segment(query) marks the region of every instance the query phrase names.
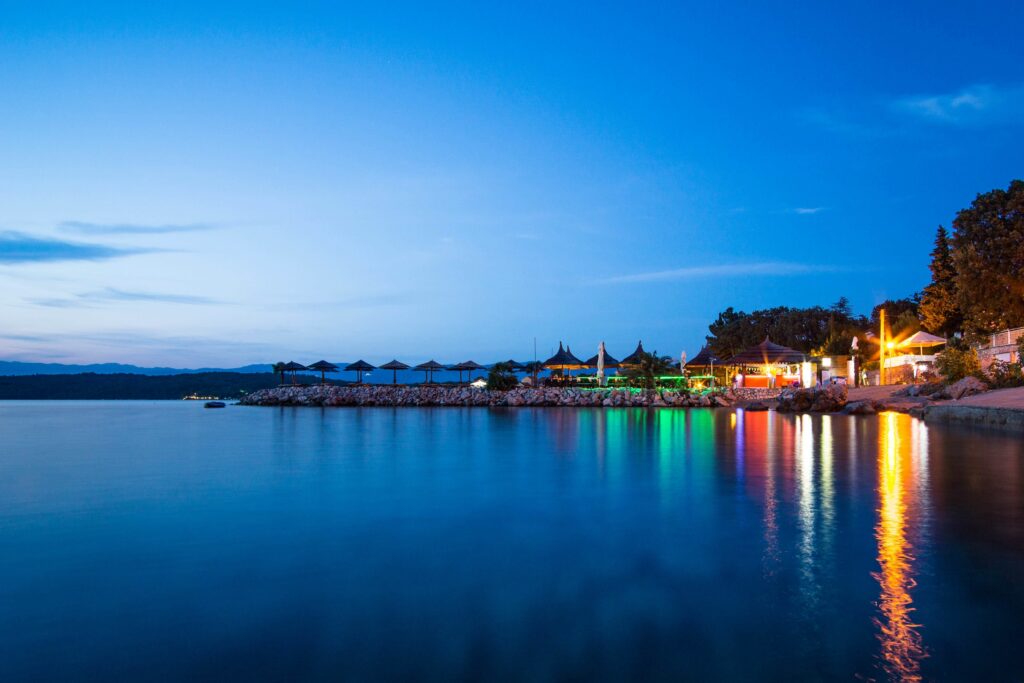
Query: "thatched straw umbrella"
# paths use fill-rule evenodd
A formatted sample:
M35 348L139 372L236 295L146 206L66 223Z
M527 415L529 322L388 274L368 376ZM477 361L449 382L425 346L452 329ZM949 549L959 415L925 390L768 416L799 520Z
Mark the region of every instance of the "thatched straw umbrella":
M642 345L642 339L638 344L638 345L634 352L618 362L620 366L632 366L639 365L641 361L641 357L646 354L646 353Z
M397 370L407 370L410 366L394 359L393 360L379 367L386 370L390 368L393 372L393 384L397 384Z
M325 372L337 372L338 368L337 366L324 360L321 360L308 366L308 370L321 371L321 385L325 384Z
M620 362L610 355L606 351L604 355L604 368L619 368ZM588 367L596 368L598 364L598 354L585 361L585 365Z
M459 371L459 383L462 384L462 372L465 371L469 373L468 380L472 382L472 371L486 369L485 367L471 360L469 360L454 365L449 368L451 370Z
M543 364L546 369L564 371L584 368L586 364L570 352L569 346L564 348L560 341L558 352L547 360Z
M425 372L425 383L433 383L432 376L433 372L446 369L445 366L433 360L432 360L422 363L414 367L413 370Z
M527 369L525 365L516 361L510 359L504 363L514 372L523 372Z
M359 360L346 366L345 371L355 371L357 374L357 383L362 383L362 372L369 372L377 368L362 360Z
M305 371L309 369L305 366L297 363L292 360L283 366L283 370L287 371L292 373L292 384L295 384L295 373L298 371Z

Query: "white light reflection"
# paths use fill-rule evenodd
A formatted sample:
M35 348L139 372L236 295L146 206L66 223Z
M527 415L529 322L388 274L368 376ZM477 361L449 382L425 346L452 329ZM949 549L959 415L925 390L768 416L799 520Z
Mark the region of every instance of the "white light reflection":
M813 421L810 415L803 413L796 422L797 436L796 478L798 490L798 526L800 534L798 553L802 588L801 595L810 605L818 601L818 589L815 577L815 520L816 516L814 470L814 442Z

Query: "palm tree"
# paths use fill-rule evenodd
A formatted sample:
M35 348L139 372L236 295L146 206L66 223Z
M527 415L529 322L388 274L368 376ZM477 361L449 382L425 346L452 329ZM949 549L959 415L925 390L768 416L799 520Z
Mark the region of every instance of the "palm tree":
M523 367L531 376L533 381L533 385L537 386L537 379L538 375L544 368L543 362L539 361L531 361L526 363Z
M497 390L506 391L515 388L518 382L510 364L505 362L497 362L490 369L487 381L487 388L490 390Z
M668 374L677 369L672 358L659 356L656 351L651 353L645 352L639 352L636 356L636 364L630 364L626 370L626 374L631 380L639 381L644 389L650 394L655 390L657 377Z

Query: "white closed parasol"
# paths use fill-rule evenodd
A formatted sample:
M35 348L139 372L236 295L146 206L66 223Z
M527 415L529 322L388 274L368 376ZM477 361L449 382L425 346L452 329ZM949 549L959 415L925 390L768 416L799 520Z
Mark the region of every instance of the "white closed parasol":
M605 345L603 341L599 343L597 363L597 381L600 386L605 386L605 375L604 371L605 363Z

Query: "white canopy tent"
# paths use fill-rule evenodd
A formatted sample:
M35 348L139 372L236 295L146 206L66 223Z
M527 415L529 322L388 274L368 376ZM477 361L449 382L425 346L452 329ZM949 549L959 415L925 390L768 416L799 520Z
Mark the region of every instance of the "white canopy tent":
M946 344L948 340L923 331L919 331L897 344L900 349L918 349L919 354L923 356L923 348L939 346Z

